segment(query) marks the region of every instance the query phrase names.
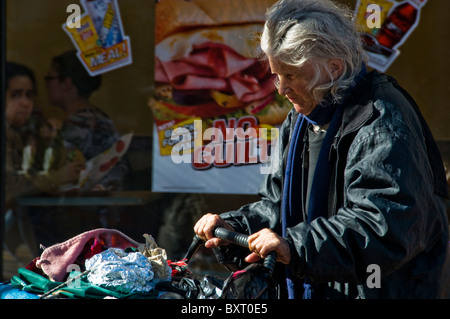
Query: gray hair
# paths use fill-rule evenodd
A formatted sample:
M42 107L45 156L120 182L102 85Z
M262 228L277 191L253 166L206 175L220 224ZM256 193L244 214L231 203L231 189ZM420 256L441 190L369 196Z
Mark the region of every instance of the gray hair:
M305 62L310 62L316 70L316 75L309 88L313 96L318 100L329 92L334 100L341 100L342 91L351 86L361 69L365 56L360 35L355 26L352 19L352 13L348 7L339 5L329 0L280 0L269 9L266 14L266 21L261 38L261 48L265 55L269 56L289 65L301 67ZM323 71L329 72L328 68L323 67L330 58L337 58L343 60L344 68L340 78L323 85L316 85Z

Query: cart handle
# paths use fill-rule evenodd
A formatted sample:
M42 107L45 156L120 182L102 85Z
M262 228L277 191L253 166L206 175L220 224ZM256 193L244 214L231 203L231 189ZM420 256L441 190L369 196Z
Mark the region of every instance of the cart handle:
M225 228L217 227L214 231L214 236L223 240L226 240L232 243L243 247L248 248L248 235L243 234L235 232ZM195 235L191 244L188 250L183 259L186 259L188 263L196 251L203 242L197 235ZM271 252L264 258L264 265L268 270L271 275L273 271L276 263L276 252Z
M225 228L219 227L214 230L214 235L218 238L225 240L237 245L248 248L248 235L243 234L235 232ZM264 266L269 270L270 274L273 272L276 262L276 252L271 252L264 258Z

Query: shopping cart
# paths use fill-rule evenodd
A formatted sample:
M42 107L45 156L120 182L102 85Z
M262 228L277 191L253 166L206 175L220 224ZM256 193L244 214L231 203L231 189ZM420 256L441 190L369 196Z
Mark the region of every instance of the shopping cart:
M241 270L233 272L224 282L221 290L220 299L273 299L278 298L278 291L274 279L272 277L276 262L276 253L272 252L264 259L263 263L253 263ZM248 248L248 235L235 232L224 228L219 227L214 230L215 237L222 239L239 246ZM187 265L197 250L204 242L198 236L194 236L193 240L184 257Z
M69 277L63 281L54 281L32 270L23 268L19 270L19 274L0 287L0 293L8 294L8 299L22 299L26 297L31 299L70 298L97 299L111 296L118 299L123 298L168 299L278 299L276 286L272 276L276 262L276 255L273 253L266 257L262 263L253 263L238 271L232 272L228 278L219 278L210 274L203 276L193 274L189 271L183 275L174 276L172 271L171 281L163 280L156 283L155 289L147 293L121 293L107 288L94 285L84 280L91 270L84 270ZM248 248L248 236L218 227L215 231L215 236L236 245ZM181 262L188 268L189 262L197 250L204 242L196 235Z

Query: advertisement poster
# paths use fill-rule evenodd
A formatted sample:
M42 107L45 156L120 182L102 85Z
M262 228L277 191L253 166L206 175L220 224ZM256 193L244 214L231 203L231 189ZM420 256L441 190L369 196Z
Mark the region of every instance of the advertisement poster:
M132 58L130 40L128 36L125 36L117 0L80 0L85 12L79 18L79 22L77 26L67 22L62 25L64 31L68 34L78 51L78 57L90 75L94 76L128 65L132 63Z
M363 37L365 50L369 57L368 65L373 68L381 72L385 72L398 56L400 52L399 48L408 38L413 31L419 24L421 7L422 8L428 0L409 0L405 1L393 0L358 0L356 6L355 12L357 23L363 30Z
M151 101L154 123L152 191L168 192L227 193L252 194L256 193L269 164L271 151L276 145L278 129L292 107L286 99L278 95L268 64L262 63L258 37L262 30L265 12L276 0L223 0L219 1L201 0L161 0L156 3L155 84L155 94Z

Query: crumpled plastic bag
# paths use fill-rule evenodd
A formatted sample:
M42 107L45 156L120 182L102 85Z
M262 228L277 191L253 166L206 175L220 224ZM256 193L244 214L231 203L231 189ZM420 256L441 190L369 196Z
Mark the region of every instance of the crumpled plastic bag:
M85 261L86 270L90 270L87 276L88 281L93 284L98 286L122 293L127 294L135 292L148 292L154 288L154 284L152 281L154 274L152 270L152 265L148 259L142 254L136 251L127 252L119 248L110 248L95 255L91 258Z
M277 291L275 283L268 269L262 263L253 263L242 270L233 273L224 281L221 299L277 299Z
M222 295L222 287L224 283L224 279L216 276L206 275L202 277L174 277L171 283L166 282L160 283L155 288L163 291L172 292L177 294L185 299L220 299Z
M146 244L140 244L138 247L139 252L143 254L151 263L152 267L155 277L155 281L170 281L171 279L172 268L170 266L167 261L167 255L165 249L158 247L153 237L147 233L142 236L146 239Z

